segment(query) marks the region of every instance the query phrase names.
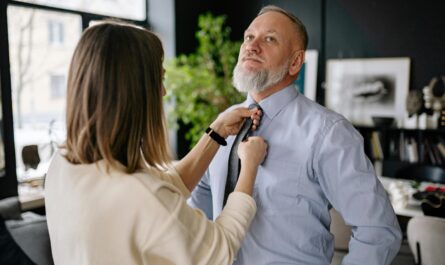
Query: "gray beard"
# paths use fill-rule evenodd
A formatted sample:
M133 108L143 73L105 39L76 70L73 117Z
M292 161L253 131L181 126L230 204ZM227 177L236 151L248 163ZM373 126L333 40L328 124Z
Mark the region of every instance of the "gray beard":
M288 62L280 69L275 72L272 72L268 70L262 70L257 72L251 73L247 73L241 68L239 60L234 69L233 74L233 84L236 89L241 92L249 92L251 91L259 93L276 84L283 80L289 69Z

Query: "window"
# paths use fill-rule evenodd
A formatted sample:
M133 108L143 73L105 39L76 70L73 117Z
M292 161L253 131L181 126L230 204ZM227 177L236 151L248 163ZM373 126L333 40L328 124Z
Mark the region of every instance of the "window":
M65 97L66 85L66 79L64 75L54 75L54 74L50 76L51 98L52 99L60 99Z
M65 137L65 101L66 79L71 58L82 31L81 15L9 5L7 10L8 20L10 67L12 77L11 84L12 103L14 123L14 133L17 174L19 180L37 176L45 173L55 144L63 143ZM36 170L27 170L22 159L23 146L37 145L41 162ZM57 49L53 49L53 45L58 45Z
M49 20L48 23L48 40L49 44L54 45L62 45L64 42L64 25L62 22L58 21Z
M148 26L147 13L147 0L90 0L86 1L72 0L8 0L0 2L0 59L0 72L9 78L1 78L5 96L3 100L5 112L0 112L0 133L3 125L7 136L14 135L14 143L5 140L5 150L1 150L2 143L0 138L0 194L14 194L15 182L9 179L17 177L19 182L38 177L43 177L49 164L49 160L55 149L56 144L62 143L66 139L65 118L66 85L67 81L69 64L73 53L82 32L93 20L98 21L111 17L123 19L144 27ZM22 152L26 146L25 150L31 150L35 153L37 146L40 162L36 169L29 166L29 159L24 159L28 166L24 165ZM9 169L15 162L16 174ZM5 120L2 119L1 114L5 114ZM2 170L6 162L6 171ZM7 173L2 179L3 172ZM15 160L12 154L15 151Z
M58 1L50 0L21 0L19 1L51 6L61 8L86 12L91 13L95 13L108 16L112 16L126 19L139 20L146 20L146 0L90 0L86 1L72 0L63 0Z

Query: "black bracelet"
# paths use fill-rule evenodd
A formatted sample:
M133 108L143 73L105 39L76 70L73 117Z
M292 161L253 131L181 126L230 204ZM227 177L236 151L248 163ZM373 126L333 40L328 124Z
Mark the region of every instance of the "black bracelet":
M205 132L215 141L219 144L223 146L226 146L227 144L226 140L212 129L209 127L208 127Z

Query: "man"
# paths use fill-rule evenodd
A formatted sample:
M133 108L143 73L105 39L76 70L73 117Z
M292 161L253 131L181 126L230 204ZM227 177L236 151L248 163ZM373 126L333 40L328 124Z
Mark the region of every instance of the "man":
M253 195L259 209L234 264L252 265L267 264L312 264L317 265L330 264L333 254L333 235L329 232L330 220L329 210L333 206L352 228L353 234L350 240L349 253L343 260L343 264L376 265L390 264L400 247L401 233L396 217L387 196L363 150L363 138L344 117L328 110L298 93L293 84L304 61L304 53L307 46L307 33L304 26L296 17L277 7L269 6L263 8L246 30L237 65L234 71L234 84L239 90L248 92L248 97L242 105L247 106L254 102L259 103L263 111L261 124L254 134L264 137L269 143L267 158L259 169ZM199 185L194 191L189 203L204 210L210 219L215 219L221 212L227 175L228 158L234 137L229 137L227 148L220 148Z

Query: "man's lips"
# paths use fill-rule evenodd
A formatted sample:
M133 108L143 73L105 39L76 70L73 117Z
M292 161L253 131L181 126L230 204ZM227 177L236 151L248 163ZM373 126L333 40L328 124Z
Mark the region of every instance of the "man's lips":
M245 57L241 60L244 62L249 61L251 61L259 63L263 63L265 61L260 58L256 57Z

